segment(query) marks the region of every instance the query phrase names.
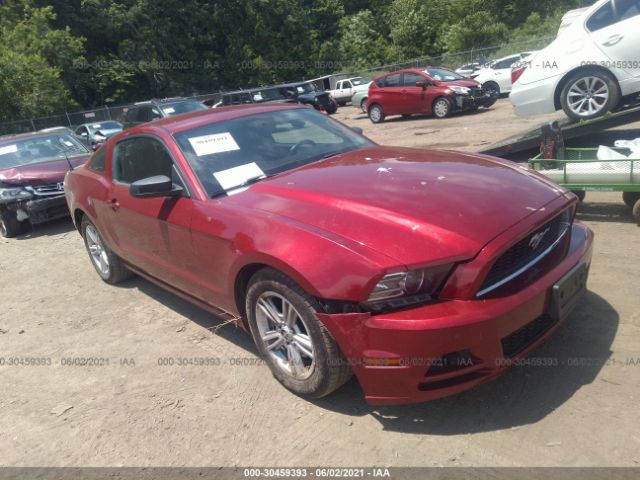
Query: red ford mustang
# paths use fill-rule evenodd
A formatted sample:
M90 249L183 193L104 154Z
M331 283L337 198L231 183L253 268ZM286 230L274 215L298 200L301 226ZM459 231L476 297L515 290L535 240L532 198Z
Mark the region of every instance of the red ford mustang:
M459 392L498 376L513 360L528 353L557 327L584 293L591 256L592 232L574 220L576 197L528 169L501 160L473 154L381 147L336 121L310 109L292 105L253 105L200 112L144 124L113 137L86 165L67 174L65 188L68 204L95 268L104 281L117 284L133 271L224 318L233 318L250 333L275 376L285 386L299 395L315 399L335 391L355 373L369 402L381 404L423 401Z

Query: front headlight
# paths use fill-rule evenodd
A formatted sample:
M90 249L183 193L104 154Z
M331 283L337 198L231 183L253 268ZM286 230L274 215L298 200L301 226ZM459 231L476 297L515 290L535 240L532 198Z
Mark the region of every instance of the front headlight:
M470 89L466 87L460 86L450 86L449 88L456 93L463 95L467 95L470 93Z
M377 284L369 296L368 303L376 303L387 300L415 295L419 295L422 297L434 297L451 270L452 264L445 265L424 269L393 273L385 275Z
M13 201L26 200L30 199L33 195L22 187L11 187L9 188L0 188L0 203L4 203Z

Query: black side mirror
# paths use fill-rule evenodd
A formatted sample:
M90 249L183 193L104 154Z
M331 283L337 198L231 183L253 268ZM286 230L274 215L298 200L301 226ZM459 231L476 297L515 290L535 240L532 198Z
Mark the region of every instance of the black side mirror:
M414 85L417 87L422 88L422 90L425 90L427 88L427 84L425 82L419 81Z
M130 186L130 193L133 197L140 198L173 197L177 197L182 196L184 190L181 186L174 184L169 176L159 175L142 179L132 183Z
M358 134L362 135L363 133L363 129L359 127L357 127L353 126L355 127L350 127L351 130Z

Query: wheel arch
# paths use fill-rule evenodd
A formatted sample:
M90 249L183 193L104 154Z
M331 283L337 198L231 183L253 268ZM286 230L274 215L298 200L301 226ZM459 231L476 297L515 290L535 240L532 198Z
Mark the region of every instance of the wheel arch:
M616 76L611 70L599 65L582 65L584 66L579 66L565 73L556 86L554 94L554 106L556 111L562 109L561 101L560 99L562 91L569 80L576 73L584 71L597 71L605 74L611 77L615 81L619 95L621 95L621 91L618 78Z
M245 298L251 278L259 271L268 268L273 269L288 277L310 295L319 298L319 293L304 276L290 266L283 263L273 258L259 258L252 261L241 266L233 277L233 293L236 308L246 325L246 319Z

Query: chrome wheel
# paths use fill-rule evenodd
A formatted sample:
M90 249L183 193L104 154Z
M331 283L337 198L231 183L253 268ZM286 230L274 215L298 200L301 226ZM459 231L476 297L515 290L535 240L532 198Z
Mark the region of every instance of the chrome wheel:
M610 90L608 85L603 79L593 76L588 76L576 80L570 87L568 91L566 100L569 110L576 115L581 117L594 115L606 108L610 95Z
M378 106L374 106L370 109L369 116L373 123L377 123L381 121L382 117L382 111L380 107Z
M442 118L447 116L449 111L449 106L446 100L441 99L436 102L434 106L434 112L437 117Z
M85 230L86 240L85 240L92 260L96 268L101 274L105 278L109 276L110 270L108 255L97 231L93 225L87 225Z
M309 378L312 374L316 366L314 348L308 327L300 314L292 304L283 296L272 291L266 291L259 296L256 303L256 322L260 338L269 354L279 369L295 379L302 380Z

